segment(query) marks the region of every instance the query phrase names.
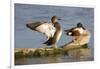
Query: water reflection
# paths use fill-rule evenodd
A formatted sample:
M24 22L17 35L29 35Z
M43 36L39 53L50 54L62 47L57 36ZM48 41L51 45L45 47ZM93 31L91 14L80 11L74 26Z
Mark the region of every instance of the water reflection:
M72 57L73 59L80 60L88 59L93 56L90 54L92 54L91 51L91 49L87 48L81 48L79 49L69 50L68 52L68 56Z

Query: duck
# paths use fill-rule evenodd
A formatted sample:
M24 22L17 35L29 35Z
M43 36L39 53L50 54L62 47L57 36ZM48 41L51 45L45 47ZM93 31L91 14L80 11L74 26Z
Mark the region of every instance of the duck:
M77 26L67 30L65 30L63 31L67 34L65 35L72 36L78 36L82 34L85 29L86 31L86 29L80 21L78 24L77 22Z
M61 37L62 33L62 29L60 23L58 21L62 19L60 19L56 16L52 16L51 21L52 22L47 22L39 21L32 23L26 24L26 27L30 28L32 30L42 33L47 37L46 41L41 44L44 44L48 46L52 46L53 48L57 48L57 44Z
M88 44L90 40L90 35L91 37L90 32L91 31L89 31L84 27L82 23L77 23L77 26L67 30L64 30L66 35L74 37L71 39L73 40L63 46L65 49L65 47L70 48L74 48L77 47L75 48L83 46Z

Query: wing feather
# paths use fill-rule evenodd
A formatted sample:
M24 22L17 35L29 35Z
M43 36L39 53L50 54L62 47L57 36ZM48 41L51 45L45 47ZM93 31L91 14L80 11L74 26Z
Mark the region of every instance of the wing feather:
M56 30L54 26L50 23L45 23L41 25L36 28L36 30L37 30L42 33L46 35L47 39L47 40L51 37L53 37Z
M51 37L53 37L55 33L56 29L53 25L52 23L44 22L34 22L36 23L26 24L27 27L35 31L37 31L41 33L45 34L46 38L47 36L47 40Z

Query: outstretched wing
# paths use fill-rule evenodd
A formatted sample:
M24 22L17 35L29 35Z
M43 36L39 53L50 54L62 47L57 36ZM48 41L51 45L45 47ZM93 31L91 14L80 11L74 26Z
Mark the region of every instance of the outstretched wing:
M46 35L47 36L47 40L51 37L53 37L56 30L54 26L50 23L45 23L41 25L36 28L36 30L37 30L42 33Z
M52 23L42 22L34 22L36 23L27 24L26 26L31 29L37 31L46 35L47 39L47 40L51 37L53 37L56 30L54 26L53 27Z

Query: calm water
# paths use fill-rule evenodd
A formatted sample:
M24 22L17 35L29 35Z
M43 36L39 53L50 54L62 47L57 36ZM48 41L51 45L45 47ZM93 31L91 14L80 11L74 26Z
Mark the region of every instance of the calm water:
M86 57L85 55L85 57L81 56L80 57L70 56L51 56L47 57L43 57L39 58L32 57L34 58L26 58L18 59L15 61L15 65L24 65L37 64L42 64L55 63L60 63L69 62L73 62L86 61L92 61L93 60L93 56Z
M92 49L92 53L93 53L94 43L94 10L93 8L89 8L75 7L54 6L35 5L21 4L15 4L15 48L37 48L44 47L42 43L45 41L46 37L42 34L31 30L26 27L27 22L28 23L31 23L37 21L49 21L50 23L50 18L54 15L55 15L62 19L60 22L61 26L62 26L63 30L68 29L74 27L75 27L78 22L82 22L85 27L89 30L91 34L91 38L88 46L89 46L90 49ZM46 58L48 60L44 61L45 59L45 58L32 58L28 59L28 58L26 59L25 57L26 62L27 60L26 64L36 64L35 62L41 61L38 63L49 63L48 59L51 58L49 57ZM63 31L63 33L62 36L58 44L58 48L59 47L64 44L68 43L71 39L71 37L65 35ZM53 58L52 56L52 60L57 60L54 62L65 62L63 61L67 62L72 60L76 60L74 59L68 58L68 55L67 57L63 56L65 57L61 57ZM66 60L63 58L66 58L70 60ZM23 62L22 62L23 65L25 63ZM22 60L24 61L24 59ZM64 59L61 59L62 58Z

